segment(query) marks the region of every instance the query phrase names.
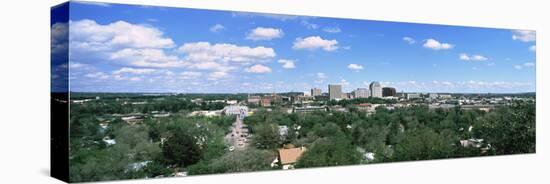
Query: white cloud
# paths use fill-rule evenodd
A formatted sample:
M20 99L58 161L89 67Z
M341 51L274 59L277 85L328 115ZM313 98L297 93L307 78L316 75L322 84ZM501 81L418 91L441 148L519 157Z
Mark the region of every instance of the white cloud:
M522 65L514 65L514 68L520 70L523 68Z
M233 70L235 68L229 66L223 65L217 62L209 61L205 61L207 62L198 62L190 64L186 67L191 69L208 70L227 71Z
M189 71L185 71L181 73L180 72L180 77L183 79L195 79L203 75L201 74L203 73L197 72Z
M268 60L276 56L275 51L271 48L260 46L252 48L247 46L239 46L231 44L222 43L213 45L208 42L197 42L193 43L187 43L177 49L183 53L187 54L187 60L194 62L205 62L209 61L211 62L215 61L222 62L232 62L244 64L244 65L263 61Z
M295 49L301 49L314 50L322 48L323 50L328 51L333 51L339 48L337 47L338 41L336 40L326 40L318 36L311 36L303 39L301 38L297 38L294 43L292 48Z
M70 31L71 49L85 49L89 51L99 51L103 50L108 51L123 48L169 48L174 47L174 42L169 38L164 37L163 32L153 27L142 25L133 24L123 21L119 21L104 25L98 24L94 21L85 19L86 20L74 21L70 21Z
M349 67L347 68L353 70L358 71L363 69L363 66L358 64L350 64L346 67Z
M84 75L87 77L95 79L108 79L109 77L108 75L102 72L94 72L96 73L91 73Z
M416 81L409 81L387 82L380 82L384 86L391 86L396 88L400 91L411 92L480 92L484 93L489 92L524 92L534 90L534 83L526 82L484 81L477 81L471 80L469 81L458 81L454 82L448 81L432 81L428 82Z
M338 27L324 27L323 30L324 32L333 33L340 33L341 31L342 30Z
M66 54L68 51L69 27L66 23L56 23L52 25L51 30L51 53L54 54Z
M71 60L76 60L84 62L95 61L99 60L112 61L118 65L122 65L136 67L153 67L157 68L182 67L185 63L175 55L169 55L165 53L165 49L173 48L175 45L172 39L165 37L163 32L156 28L146 25L133 24L123 21L119 21L108 24L99 24L92 20L70 21L70 54Z
M408 37L403 37L403 39L402 37L403 41L407 42L408 44L412 44L416 43L416 40L412 39L414 38Z
M291 69L295 68L295 65L293 60L284 59L280 59L279 61L278 59L278 63L284 64L281 66L286 69Z
M272 28L258 27L248 32L246 39L257 41L260 40L271 40L275 38L279 38L283 37L284 33L281 29Z
M132 66L143 67L167 68L176 67L181 67L185 65L185 62L180 59L176 56L172 55L166 55L162 49L135 49L127 48L111 53L109 59L117 61L125 62Z
M139 81L143 80L139 77L132 77L127 80L131 81Z
M529 50L533 52L536 52L536 45L533 45L529 47Z
M232 12L232 17L253 17L257 16L274 19L282 21L291 20L293 20L301 17L298 16L288 15L275 14L261 13L260 13L238 12Z
M536 41L536 33L535 31L525 30L515 30L511 32L513 33L512 38L514 40L518 40L524 42L529 42Z
M472 55L465 54L467 53L461 53L463 54L459 54L459 58L460 60L469 61L487 61L488 59L487 57L480 55L476 54Z
M454 46L452 44L448 43L443 43L431 38L429 39L427 39L424 44L423 47L434 50L443 50L452 49Z
M208 80L217 80L228 77L229 74L227 72L219 71L215 71L217 72L213 72L208 75Z
M154 69L138 69L134 68L124 67L120 69L112 72L113 74L117 74L117 75L125 73L136 74L150 74L156 72L156 70Z
M69 68L72 70L81 69L88 69L92 68L92 67L86 64L76 62L72 62L69 64Z
M254 65L245 69L246 72L251 73L259 73L257 74L266 73L270 73L272 71L271 68L268 67L260 64L255 64L257 65Z
M210 32L212 32L216 33L221 31L225 29L226 28L222 25L220 24L216 24L214 25L209 28Z

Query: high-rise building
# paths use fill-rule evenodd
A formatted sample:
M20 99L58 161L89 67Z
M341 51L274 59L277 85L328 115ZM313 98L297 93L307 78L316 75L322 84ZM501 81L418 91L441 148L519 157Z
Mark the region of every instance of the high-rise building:
M382 95L383 97L392 96L396 96L396 89L392 87L383 87L382 90Z
M321 89L317 88L313 88L312 90L311 88L311 96L320 96L321 94Z
M328 88L329 94L329 98L330 100L337 99L341 99L342 97L342 86L340 85L333 84L329 84L328 86L329 90Z
M382 88L379 82L373 81L375 82L372 82L369 86L370 91L371 95L369 96L374 97L380 98L383 97L382 94Z
M351 93L353 93L353 97L356 98L368 98L370 96L369 89L365 88L359 88L355 90Z

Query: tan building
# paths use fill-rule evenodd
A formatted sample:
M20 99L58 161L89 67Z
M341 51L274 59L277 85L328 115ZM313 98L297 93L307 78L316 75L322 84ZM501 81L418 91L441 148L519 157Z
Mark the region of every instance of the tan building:
M312 90L311 88L311 96L320 96L322 92L321 89L317 88L313 88Z

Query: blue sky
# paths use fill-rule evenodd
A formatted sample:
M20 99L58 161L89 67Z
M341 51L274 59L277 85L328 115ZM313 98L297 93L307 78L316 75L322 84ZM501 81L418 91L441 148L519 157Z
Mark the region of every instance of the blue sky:
M314 87L321 88L326 93L328 84L342 84L344 91L348 92L356 88L365 87L372 81L380 81L382 85L396 87L398 91L413 92L535 92L535 32L528 31L389 22L264 14L175 8L104 4L72 3L70 11L70 90L84 92L167 92L210 93L307 91Z

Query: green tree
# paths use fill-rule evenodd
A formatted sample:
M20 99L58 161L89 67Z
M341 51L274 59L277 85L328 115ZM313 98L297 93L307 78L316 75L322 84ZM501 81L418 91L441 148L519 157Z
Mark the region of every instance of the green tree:
M251 148L241 151L237 151L231 152L217 159L209 161L202 161L195 165L189 167L189 175L206 174L218 173L241 172L245 172L267 170L271 169L270 165L275 156L272 151L265 150L261 150Z
M166 163L175 165L179 167L186 167L194 164L198 162L202 154L201 150L194 137L190 135L184 131L177 131L165 141L162 147L162 154L164 158Z
M253 127L254 133L253 141L252 142L257 148L264 149L275 149L280 147L281 142L278 127L276 124L270 123L263 123Z
M294 167L299 168L314 167L331 166L344 165L359 164L361 160L361 155L346 137L342 136L336 136L332 137L321 138L314 142L301 157Z
M405 137L395 146L395 150L392 156L391 160L396 161L423 160L435 159L448 158L452 156L454 148L453 147L454 141L445 136L443 136L437 133L430 128L422 128L410 131L405 133Z
M492 148L493 153L498 155L503 154L534 153L536 150L536 111L534 103L522 102L517 102L510 107L502 107L493 112L488 113L485 117L480 119L473 130L475 135L480 138L484 139L485 143L490 144Z

